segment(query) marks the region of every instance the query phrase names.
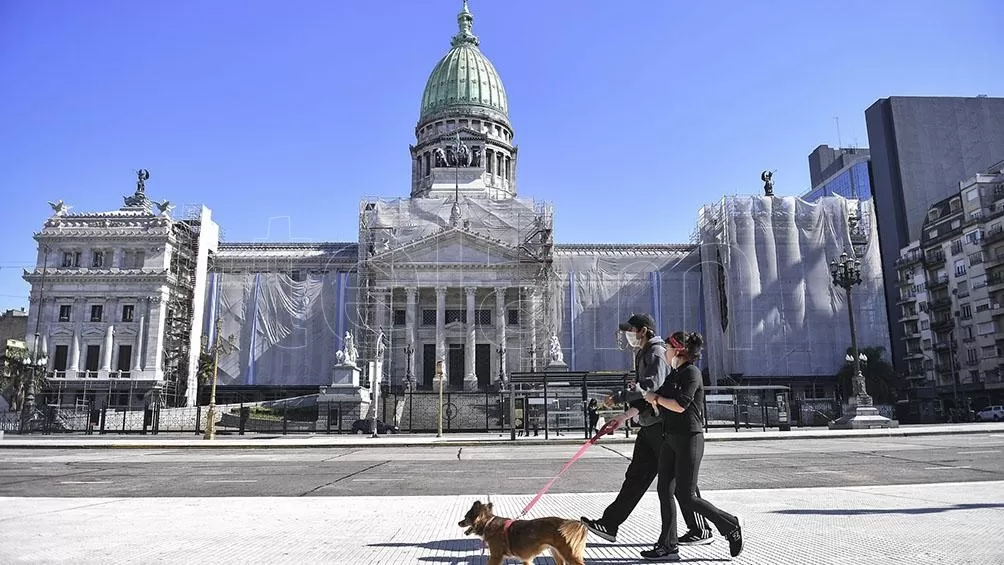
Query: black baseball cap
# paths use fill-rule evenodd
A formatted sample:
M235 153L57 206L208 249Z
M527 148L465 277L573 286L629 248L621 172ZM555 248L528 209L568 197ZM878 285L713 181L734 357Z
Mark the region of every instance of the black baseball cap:
M654 332L656 328L655 320L649 314L641 314L635 313L625 322L621 323L619 326L619 330L626 331L635 330L645 328L652 330Z

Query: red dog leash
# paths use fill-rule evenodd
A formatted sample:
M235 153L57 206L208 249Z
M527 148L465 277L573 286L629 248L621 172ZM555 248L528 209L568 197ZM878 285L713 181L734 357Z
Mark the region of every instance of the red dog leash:
M586 450L597 442L599 438L616 430L615 420L611 420L604 425L592 438L586 441L572 457L561 469L558 474L549 481L524 508L521 513L516 519L519 519L526 515L545 493L549 490L556 480L562 476L571 466L575 462L582 457ZM506 523L504 530L506 533L511 523Z

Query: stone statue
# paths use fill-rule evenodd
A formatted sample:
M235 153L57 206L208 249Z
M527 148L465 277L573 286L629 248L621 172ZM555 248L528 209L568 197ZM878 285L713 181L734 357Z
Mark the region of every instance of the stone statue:
M59 200L56 202L47 202L54 211L54 216L63 216L67 214L71 207L69 205L65 204L63 200Z
M481 147L476 146L471 149L471 154L470 167L482 167L482 160Z
M456 166L461 167L466 167L470 166L471 153L469 148L465 144L460 144L459 149L456 153L456 157L457 161Z
M435 167L440 168L449 166L448 165L446 152L442 148L436 147L433 152L435 157Z
M774 197L773 188L774 184L772 179L773 171L768 171L764 170L761 175L761 179L764 183L764 190L765 196L770 197Z
M563 355L558 337L554 335L551 336L549 346L549 360L551 364L564 364Z
M355 366L358 358L358 351L354 343L354 338L350 332L346 332L343 341L343 347L340 351L336 352L335 358L338 365L346 365Z
M140 169L137 173L137 188L136 193L141 194L145 192L145 181L151 177L147 169Z

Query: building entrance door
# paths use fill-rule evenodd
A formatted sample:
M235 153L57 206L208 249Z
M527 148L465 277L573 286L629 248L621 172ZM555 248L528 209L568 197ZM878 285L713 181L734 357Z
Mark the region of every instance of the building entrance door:
M475 373L477 377L478 385L479 390L488 390L491 380L491 344L475 344Z
M465 355L464 344L448 344L448 359L447 368L450 388L454 390L463 390L464 383Z

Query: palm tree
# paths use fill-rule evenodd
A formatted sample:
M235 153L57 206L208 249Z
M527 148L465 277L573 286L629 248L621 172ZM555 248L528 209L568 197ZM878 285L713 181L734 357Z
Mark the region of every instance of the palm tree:
M0 358L0 391L9 401L12 410L19 412L25 399L25 394L29 387L36 391L42 390L45 383L45 376L44 371L35 370L25 350L8 347L5 352Z
M868 359L861 363L861 371L865 378L865 382L868 393L876 404L891 404L897 401L897 375L892 365L883 358L886 348L879 346L862 348L858 350ZM846 399L853 395L852 380L854 373L854 362L845 362L836 375L838 388L841 398ZM847 356L853 356L852 348L847 347Z

